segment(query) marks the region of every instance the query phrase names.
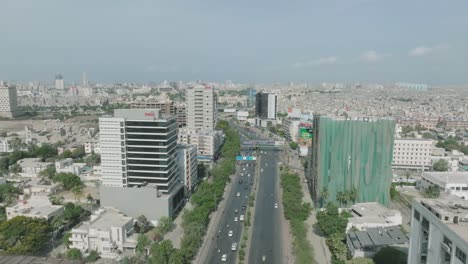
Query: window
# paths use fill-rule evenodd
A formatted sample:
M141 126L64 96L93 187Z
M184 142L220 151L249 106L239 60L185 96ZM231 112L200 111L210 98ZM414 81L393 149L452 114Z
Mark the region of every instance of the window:
M420 213L416 210L414 210L414 217L418 222L420 219Z
M455 255L457 258L458 259L463 263L466 263L466 254L461 250L457 247L456 250Z

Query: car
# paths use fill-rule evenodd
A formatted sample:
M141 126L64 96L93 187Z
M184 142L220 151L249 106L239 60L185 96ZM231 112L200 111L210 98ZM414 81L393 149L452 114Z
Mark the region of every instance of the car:
M262 167L261 172L263 172L263 168Z
M235 196L240 197L240 192L237 192L237 195Z
M237 249L237 243L233 243L231 247L232 252L233 251L236 251Z
M247 169L244 167L243 170L244 171Z
M223 254L221 260L222 262L226 262L227 260L227 254Z
M238 217L234 217L234 221L237 222L238 221Z
M248 178L249 177L252 175L248 174Z
M238 209L235 209L235 214L239 213L238 212Z
M239 219L241 222L244 221L244 215L240 215L240 218Z
M229 230L228 235L230 237L234 236L233 235L233 231L231 230Z
M278 204L276 202L274 205L275 208L278 208Z
M246 209L246 205L244 205L246 204L242 205L242 209L245 210Z
M245 188L243 189L246 189L247 191L248 187L247 185L243 187Z

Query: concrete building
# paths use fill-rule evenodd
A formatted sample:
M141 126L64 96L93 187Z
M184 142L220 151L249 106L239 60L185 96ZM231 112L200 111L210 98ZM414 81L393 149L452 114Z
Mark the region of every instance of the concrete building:
M213 131L215 128L217 120L217 115L215 95L214 90L211 86L207 85L197 85L187 89L186 101L187 103L187 125L190 129L199 131L197 130Z
M162 102L156 101L135 101L131 103L131 109L159 109L162 115L176 115L178 127L183 127L187 125L187 120L186 107L183 105L177 105L172 101L166 101Z
M394 139L393 157L392 168L397 169L415 170L419 171L428 170L432 167L431 161L431 157L433 145L433 140L421 139Z
M468 201L452 196L435 199L414 199L412 203L412 211L410 241L410 245L408 257L408 263L435 264L462 264L467 263L468 245Z
M85 148L85 152L86 154L90 154L94 153L96 154L100 154L100 142L97 140L92 140L85 142L84 146Z
M459 197L464 200L468 200L468 172L424 172L421 177L421 185L422 191L433 185L438 186L442 192Z
M179 145L178 155L178 159L180 170L184 183L186 196L188 196L195 191L197 186L199 182L198 175L197 150L197 147L194 145L187 145L181 144L183 145Z
M386 227L373 227L358 231L349 231L346 235L346 242L348 249L348 254L354 258L357 257L364 257L371 258L384 247L391 246L405 252L408 246L408 238L398 226L390 226Z
M6 152L7 153L13 152L13 149L11 148L10 139L5 137L0 137L0 153Z
M52 205L48 197L44 195L33 195L27 200L21 199L14 205L5 208L7 220L11 219L17 216L22 216L34 218L40 218L44 219L49 220L53 217L62 213L64 209L62 205Z
M57 174L58 173L72 173L78 175L79 175L83 172L86 165L85 163L74 163L72 158L69 158L61 160L55 162L55 166Z
M299 134L299 124L302 122L298 119L295 119L287 118L283 120L282 127L283 131L285 134L285 138L290 141L297 142L298 142Z
M62 75L61 74L57 74L55 77L55 89L58 90L62 91L67 92L65 88L64 80Z
M277 110L277 95L273 93L261 92L256 94L255 108L256 120L256 125L259 126L266 127L268 121L276 120Z
M129 243L128 238L133 232L134 218L126 216L114 208L101 208L93 213L90 218L90 221L84 222L71 230L71 236L69 240L71 243L70 248L78 249L83 253L84 253L94 250L98 252L102 258L115 258L119 256L118 251L124 252L127 250L133 250L137 244L133 243Z
M51 162L42 162L40 158L26 158L17 161L17 164L21 167L21 171L20 175L24 177L37 177L40 172L44 170L49 166L53 165L53 163Z
M224 136L223 132L219 130L211 131L195 131L187 129L181 129L179 135L179 142L185 144L192 144L197 146L197 157L199 162L206 162L210 163L214 161L217 157L220 149L224 141Z
M185 105L179 105L178 104L176 113L177 123L179 128L186 127L187 125L187 110Z
M103 117L99 118L100 134L102 181L101 196L101 202L102 206L114 207L133 217L143 214L152 220L157 220L163 216L171 216L181 208L183 202L184 192L177 162L177 125L175 116L162 116L158 109L115 109L113 117Z
M0 117L13 118L19 115L20 115L20 111L18 107L17 95L17 91L15 86L9 86L4 82L0 82Z
M237 111L236 115L237 119L237 120L242 121L247 121L249 114L249 112L247 111Z
M389 193L392 176L391 164L393 157L393 146L395 123L390 119L347 119L314 115L312 134L312 146L309 152L309 165L306 172L309 188L315 205L325 206L321 194L326 188L328 193L328 200L340 205L339 196L340 192L356 190L355 202L378 202L384 205L388 204L390 198Z
M348 219L348 222L346 230L347 231L351 230L353 227L360 231L364 230L368 228L385 227L398 226L402 224L402 217L401 213L397 210L387 208L380 204L375 202L368 203L360 203L354 204L351 208L351 212L353 217Z
M58 183L53 183L51 180L43 178L31 178L31 179L27 181L23 187L23 193L29 195L48 195L56 193L60 188L60 184Z

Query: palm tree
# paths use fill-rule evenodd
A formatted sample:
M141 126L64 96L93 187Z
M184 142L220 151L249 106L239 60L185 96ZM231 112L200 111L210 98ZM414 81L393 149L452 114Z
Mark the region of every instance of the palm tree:
M353 187L352 188L349 192L349 198L351 202L352 200L353 204L355 204L353 203L357 200L358 192L357 194L357 189Z
M324 187L321 192L320 195L321 193L321 199L322 207L323 207L326 201L329 197L329 195L328 188L326 187Z
M71 191L72 191L75 197L75 201L76 199L79 203L80 201L80 199L83 195L83 188L80 186L76 186L74 187L73 187Z
M340 204L340 208L342 208L342 204L345 199L344 195L345 197L345 194L344 193L340 191L341 192L337 192L336 197L336 198L339 202Z

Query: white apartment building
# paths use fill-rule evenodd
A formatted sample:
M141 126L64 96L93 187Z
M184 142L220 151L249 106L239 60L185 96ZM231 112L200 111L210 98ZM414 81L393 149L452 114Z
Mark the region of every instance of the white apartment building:
M92 214L89 222L84 222L71 230L71 236L69 240L71 243L70 248L78 249L83 253L88 252L91 250L96 250L102 258L117 258L119 250L123 252L127 249L134 248L136 244L132 243L128 243L127 238L133 233L134 218L126 216L119 211L113 208L101 208Z
M300 120L290 119L284 119L282 124L282 128L285 134L286 139L290 140L294 142L298 142L299 134L299 126L301 122Z
M412 203L412 212L410 240L410 244L408 258L408 263L415 264L466 264L468 251L468 201L459 198L454 196L449 196L444 198L432 199L415 199Z
M197 150L197 147L194 145L185 145L183 144L179 146L178 157L179 165L181 174L183 178L186 192L186 195L189 195L195 191L197 186L199 182L198 175Z
M78 175L79 175L83 172L86 165L85 163L74 163L72 158L69 158L61 160L55 162L55 166L57 174L58 173L72 173Z
M247 121L249 114L249 112L247 111L237 111L236 116L237 116L237 120L242 121Z
M423 172L421 179L421 188L424 190L433 185L435 185L439 187L441 191L458 197L465 200L468 200L468 172Z
M64 80L61 74L57 74L59 75L56 75L55 82L55 89L62 91L65 91L65 87Z
M198 161L203 162L211 162L215 160L222 145L224 141L224 136L223 132L219 130L211 131L195 131L187 129L181 129L179 135L179 142L185 144L192 144L197 146L197 155Z
M0 137L0 153L5 152L10 153L8 152L13 152L13 148L12 150L9 140L11 139L7 138Z
M9 86L4 82L0 82L0 117L3 117L12 118L20 114L20 112L18 108L17 95L17 91L15 86Z
M14 205L5 208L7 220L11 219L17 216L22 216L34 218L40 218L44 219L49 220L53 217L62 213L64 209L63 205L53 205L50 201L48 196L44 195L33 195L27 200L21 199Z
M20 175L24 177L37 177L40 172L44 170L49 166L54 164L51 162L42 162L40 158L23 158L25 159L18 160L17 163L21 168L21 172Z
M428 170L432 167L431 158L433 144L433 140L419 139L395 139L394 144L392 168L397 169L424 170Z
M91 141L87 141L84 146L85 148L85 153L88 154L97 153L95 154L100 154L100 142L97 140L93 140Z
M217 120L216 103L216 98L213 87L206 85L197 85L187 89L186 101L187 103L187 125L189 129L196 130L200 130L213 131L215 128Z
M162 216L171 216L182 207L184 196L184 191L177 161L177 124L175 116L162 116L158 109L115 109L113 117L103 117L99 118L101 157L101 205L115 208L133 217L137 217L142 214L152 220L157 220ZM134 204L139 204L138 208Z

